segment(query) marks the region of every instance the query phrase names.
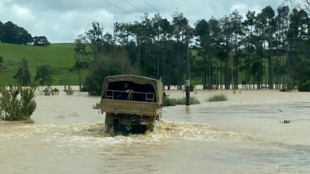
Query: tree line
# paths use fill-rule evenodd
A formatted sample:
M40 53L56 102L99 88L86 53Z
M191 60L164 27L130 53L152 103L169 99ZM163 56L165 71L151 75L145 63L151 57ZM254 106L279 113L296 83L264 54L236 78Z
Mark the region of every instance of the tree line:
M47 38L46 36L38 36L32 37L32 36L27 30L23 28L18 26L12 22L10 21L3 23L0 20L0 43L22 44L27 45L32 44L36 46L45 46L50 45L50 43Z
M131 73L156 78L162 78L165 85L183 85L186 73L186 58L190 55L191 79L191 85L202 84L204 89L238 89L240 84L248 88L260 89L264 88L275 89L291 89L310 80L310 22L308 14L305 10L297 9L291 9L287 6L280 6L275 10L270 5L258 12L250 11L243 17L237 10L219 19L213 17L209 20L203 19L197 21L194 26L189 25L189 20L181 13L175 12L171 21L157 13L151 17L147 14L141 17L141 21L135 21L131 23L115 23L113 33L104 33L103 27L98 23L94 22L90 30L76 39L75 55L76 61L75 68L79 73L80 84L84 83L89 92L95 94L99 94L104 76L126 73ZM83 83L83 77L87 68L91 72Z

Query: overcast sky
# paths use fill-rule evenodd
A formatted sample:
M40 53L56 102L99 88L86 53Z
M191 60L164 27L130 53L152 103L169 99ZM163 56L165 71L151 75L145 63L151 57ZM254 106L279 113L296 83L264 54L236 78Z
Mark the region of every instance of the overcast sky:
M182 12L189 20L192 25L198 20L203 19L209 19L213 16L217 18L220 18L236 9L243 15L249 10L259 11L266 6L271 5L276 10L278 6L282 4L283 0L0 0L0 21L4 22L11 21L24 28L30 32L34 36L45 35L51 43L68 42L74 42L78 35L83 33L91 28L91 23L95 21L103 25L106 31L113 32L113 23L118 22L127 22L140 21L139 17L146 13L152 15L159 12L163 16L170 19L175 11Z

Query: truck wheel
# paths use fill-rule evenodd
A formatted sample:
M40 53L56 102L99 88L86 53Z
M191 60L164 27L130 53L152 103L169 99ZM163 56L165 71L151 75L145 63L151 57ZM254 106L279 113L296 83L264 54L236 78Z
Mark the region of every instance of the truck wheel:
M113 115L110 113L106 113L105 122L105 133L110 133L111 131L112 129L113 131Z

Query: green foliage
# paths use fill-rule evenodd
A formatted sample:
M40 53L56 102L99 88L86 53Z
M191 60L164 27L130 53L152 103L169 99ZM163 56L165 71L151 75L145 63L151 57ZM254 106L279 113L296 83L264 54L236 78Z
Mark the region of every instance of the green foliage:
M117 55L119 56L113 58L109 56L103 56L100 58L96 59L91 63L90 68L90 73L88 77L86 78L85 87L90 95L100 95L104 79L107 76L115 75L128 74L138 74L130 64L128 58L124 55Z
M204 89L222 86L237 88L241 83L247 86L254 84L260 89L265 83L270 88L291 85L293 89L298 84L307 80L310 75L310 56L309 21L307 11L298 9L289 10L289 6L282 6L275 10L270 5L260 11L249 11L244 19L237 10L218 19L214 18L207 20L202 19L196 22L194 30L190 25L187 18L181 13L175 12L170 20L158 14L152 16L146 15L138 22L115 23L113 35L104 32L103 27L98 23L93 23L90 29L74 44L60 44L43 47L26 46L20 47L15 45L1 44L0 51L7 61L4 63L11 66L1 72L0 81L12 84L12 75L16 69L16 64L22 56L29 58L29 68L31 76L35 74L35 68L45 62L50 64L54 73L54 84L61 84L61 80L66 84L80 84L80 89L85 81L85 77L88 76L86 84L90 94L99 94L104 76L126 73L130 73L130 68L123 68L123 62L130 67L136 67L141 75L156 78L162 78L165 85L180 85L184 84L186 64L188 41L193 50L190 54L191 79L194 85L203 84ZM13 23L5 24L0 23L0 29L4 25L14 27ZM7 29L5 37L13 36ZM1 34L0 39L6 39ZM63 72L69 72L68 76Z
M23 88L20 86L10 86L8 90L4 87L0 87L0 120L14 121L23 120L29 119L32 114L35 110L36 109L35 94L34 94L36 89L35 87L31 87Z
M44 91L42 91L45 96L56 95L60 94L59 93L59 89L55 88L47 87L42 90Z
M23 28L18 26L12 22L11 21L7 21L9 22L4 23L0 32L0 35L2 35L0 42L5 43L22 44L27 44L31 43L33 39L32 38L31 34L27 33L29 32Z
M42 91L45 96L50 96L52 94L51 89L50 87L45 87L47 88L43 89L43 91Z
M227 101L228 99L225 95L221 94L219 95L215 95L209 98L208 101L210 102L214 102Z
M88 68L86 67L89 67L90 60L88 58L89 52L87 52L87 41L85 37L81 36L80 37L79 39L76 39L75 44L76 44L74 50L75 64L73 68L73 69L77 71L78 75L79 85L80 92L82 90L82 86L84 78L84 70Z
M298 90L301 92L310 92L310 80L307 81L299 85Z
M46 46L50 45L50 43L46 37L47 36L35 36L33 39L33 44L36 46Z
M172 98L171 100L169 97L165 97L163 101L163 106L176 106L178 101L177 100L177 99Z
M59 89L58 88L54 88L53 90L52 88L52 95L58 95L59 93Z
M40 84L40 85L45 86L45 85L50 86L52 83L52 73L51 66L47 64L43 65L42 65L38 67L37 68L37 72L35 78L35 80L38 80Z
M197 98L193 97L190 97L190 103L191 105L195 105L200 104L200 102ZM177 105L186 105L186 97L184 97L182 98L177 100Z
M0 55L0 70L2 70L6 68L3 62L3 56Z
M12 77L15 79L16 79L17 83L22 86L29 86L31 84L31 80L29 71L28 62L25 58L23 58L19 67L16 74Z
M180 99L176 99L172 98L170 100L170 98L166 96L164 99L163 104L163 106L171 106L182 105L186 105L186 99L185 97ZM190 97L190 104L193 105L200 104L200 102L197 98L193 97Z

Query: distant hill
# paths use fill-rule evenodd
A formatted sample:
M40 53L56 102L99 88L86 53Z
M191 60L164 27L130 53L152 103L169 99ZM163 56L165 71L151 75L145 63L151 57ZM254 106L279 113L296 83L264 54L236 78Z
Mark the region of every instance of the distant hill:
M49 64L52 68L53 72L53 85L63 85L62 80L68 77L70 84L78 84L77 73L73 71L73 72L66 73L73 67L75 62L74 57L74 43L66 43L52 44L46 47L38 46L20 45L0 43L0 55L3 56L4 64L7 68L3 70L0 70L0 85L14 84L17 82L13 78L16 72L18 67L18 63L21 62L22 58L26 58L28 61L32 81L33 83L36 72L36 68L41 65L45 64Z

